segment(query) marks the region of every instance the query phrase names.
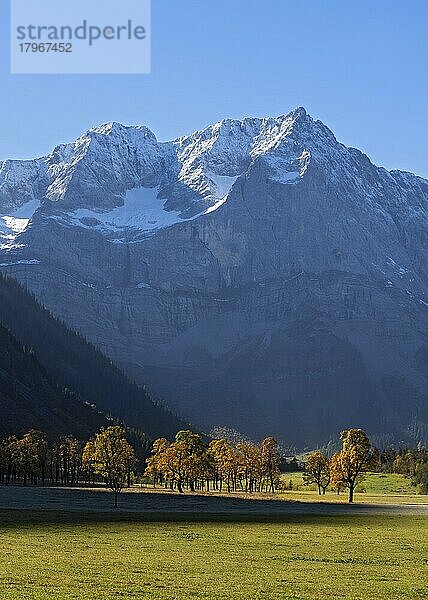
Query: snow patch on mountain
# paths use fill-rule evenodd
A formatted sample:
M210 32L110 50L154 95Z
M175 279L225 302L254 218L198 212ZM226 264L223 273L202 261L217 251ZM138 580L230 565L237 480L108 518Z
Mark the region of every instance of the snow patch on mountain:
M180 221L180 213L176 211L168 211L164 209L165 200L159 198L159 187L149 188L141 187L128 190L125 195L122 206L118 206L108 211L85 209L81 208L68 213L71 224L90 229L96 229L103 232L122 232L128 229L135 229L140 231L147 232L170 226Z
M273 181L284 184L293 184L297 183L301 176L299 170L296 170L296 165L286 159L272 155L266 155L265 161L269 166L270 174L269 178Z
M217 200L224 198L230 191L233 185L237 181L238 176L234 176L218 175L214 173L210 173L208 176L213 185L213 189L212 196Z
M0 263L0 267L8 267L16 265L36 265L40 264L41 261L36 259L32 259L28 260L20 260L12 262L4 263Z
M18 235L24 232L27 228L33 215L40 206L40 201L34 198L33 198L9 214L0 215L0 249L4 249L6 250L14 248L15 246L14 242Z
M215 204L204 210L190 217L185 217L179 210L169 210L165 208L166 200L160 196L160 186L151 188L143 187L134 188L126 191L122 205L117 206L110 210L82 208L50 216L50 218L61 223L95 230L113 237L116 242L129 240L121 237L128 232L152 234L157 230L165 228L181 222L192 220L215 210L226 201L227 195L238 177L222 176L214 174L209 174L210 188L209 197L215 199Z

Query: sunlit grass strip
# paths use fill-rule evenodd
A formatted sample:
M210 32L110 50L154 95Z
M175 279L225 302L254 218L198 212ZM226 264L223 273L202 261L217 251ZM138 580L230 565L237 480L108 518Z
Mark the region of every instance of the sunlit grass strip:
M415 600L428 597L427 530L427 517L348 516L344 517L285 517L279 522L238 522L203 522L194 515L193 521L147 522L132 521L118 515L104 522L99 514L99 522L81 522L82 515L66 515L77 522L58 522L61 517L33 514L33 522L4 524L0 529L1 547L0 597L5 599L46 600L77 600L115 598L143 598L164 600L213 599L323 600L327 597L349 600L379 600L402 599ZM26 514L18 512L10 522Z

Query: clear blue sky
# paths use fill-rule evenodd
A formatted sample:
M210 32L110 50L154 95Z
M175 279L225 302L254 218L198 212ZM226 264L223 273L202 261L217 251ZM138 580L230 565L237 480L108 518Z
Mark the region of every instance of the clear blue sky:
M9 75L9 65L7 0L2 0L0 34L0 158L26 158L46 154L59 142L70 141L95 124L114 120L129 124L147 124L162 141L192 131L225 117L276 116L302 104L314 117L324 121L342 142L363 149L374 162L389 168L401 168L428 177L428 2L423 0L307 0L300 2L293 0L152 0L153 61L151 75L81 75Z

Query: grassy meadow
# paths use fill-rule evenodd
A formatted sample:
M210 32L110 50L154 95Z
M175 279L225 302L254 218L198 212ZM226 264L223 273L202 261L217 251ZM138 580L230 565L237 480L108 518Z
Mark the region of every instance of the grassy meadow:
M280 522L222 521L204 521L200 518L154 522L115 517L85 522L75 514L75 522L56 516L19 514L2 515L0 557L0 597L5 600L104 600L112 598L144 598L156 600L220 599L229 600L324 600L330 598L349 600L388 600L428 598L427 521L426 516L313 516L287 517Z
M426 495L418 494L410 479L404 475L393 473L389 474L379 473L367 473L362 481L357 487L354 501L357 503L374 503L381 504L385 503L398 504L426 504L428 500ZM283 474L283 480L289 488L292 483L292 489L281 493L281 497L285 499L314 502L346 502L347 496L346 490L339 495L335 491L328 490L325 496L319 496L315 484L307 486L303 484L302 475L301 471Z
M352 511L337 515L320 512L320 502L346 503L346 496L330 492L320 498L315 490L302 486L301 473L284 474L286 481L293 480L293 490L274 495L275 500L304 501L305 513L272 513L268 494L249 502L240 494L232 494L237 500L206 494L172 494L135 487L122 495L117 513L111 510L112 496L102 491L10 487L0 489L1 506L14 507L0 509L0 600L103 600L119 598L158 600L323 600L330 598L345 600L428 600L428 517L424 506L413 507L409 513L383 514L375 504L428 504L427 496L416 495L408 479L400 475L368 474L355 503L372 504L364 514ZM259 503L265 513L253 514L254 503ZM190 512L181 512L190 503ZM291 507L296 503L278 502ZM233 511L232 503L241 502Z

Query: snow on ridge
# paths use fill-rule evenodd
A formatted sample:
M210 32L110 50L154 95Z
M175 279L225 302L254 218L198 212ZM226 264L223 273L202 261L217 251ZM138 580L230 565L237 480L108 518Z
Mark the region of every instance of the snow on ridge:
M287 114L273 118L246 118L242 120L224 119L205 129L173 141L179 163L181 168L178 177L180 181L212 204L206 212L211 212L221 205L231 186L222 193L219 184L219 178L236 178L244 174L255 160L261 157L272 157L273 162L277 154L282 160L273 171L273 180L282 183L297 183L300 177L304 175L311 155L293 134L297 123L303 123L299 129L308 130L319 129L319 125L309 116L303 108L299 108ZM301 164L290 164L299 159ZM290 171L298 175L287 175ZM278 173L281 168L284 173Z
M238 178L238 176L217 175L217 174L212 173L208 175L210 179L214 185L215 189L215 193L213 195L218 198L222 198L227 195Z
M392 257L388 256L387 257L387 262L390 267L396 271L398 275L403 276L409 273L410 273L410 269L397 263Z
M40 200L33 198L9 214L0 214L0 249L10 249L15 247L14 243L17 237L26 230L35 212L40 206Z
M84 136L91 137L92 134L98 134L106 136L113 135L136 135L145 137L146 138L150 138L157 142L155 134L145 125L125 125L119 122L113 121L96 126L88 130Z
M209 179L213 186L214 190L210 197L215 200L214 204L204 211L203 214L207 214L211 213L215 211L227 201L229 194L234 184L238 178L238 176L225 176L217 175L212 173L209 175Z
M213 173L209 173L205 176L208 178L208 192L206 199L210 201L214 201L214 205L204 212L213 212L215 205L226 200L228 195L237 179L238 179L238 175L234 176L220 175Z
M311 157L310 153L305 151L300 154L292 151L287 154L278 155L270 153L263 156L262 158L269 168L269 179L277 183L286 184L284 185L296 184L303 177L307 170Z
M20 260L12 262L6 263L0 263L0 267L6 267L23 264L28 265L33 265L40 264L41 261L36 259L31 259L29 260Z
M211 213L215 211L227 201L227 196L225 196L219 200L214 204L211 206L206 210L205 210L203 214L207 214Z
M346 177L359 195L367 201L367 194L372 192L358 163L362 159L334 140L334 135L319 121L315 121L301 107L279 117L232 119L224 119L205 129L169 142L158 142L154 134L145 126L127 126L114 122L95 127L70 144L59 145L39 164L34 163L29 177L28 168L18 163L5 178L6 186L4 196L9 205L16 206L25 199L37 194L49 205L45 217L59 222L111 233L132 229L149 232L214 212L226 202L231 189L238 177L244 175L255 161L262 160L267 164L267 177L273 182L288 186L297 184L305 174L311 161L318 166L325 167L331 180L336 181ZM0 220L0 233L8 241L26 229L28 216L13 214L4 208L5 215ZM10 181L16 186L18 195L10 202ZM58 212L53 215L50 209L58 201ZM7 172L4 163L0 163L0 175ZM123 206L116 206L118 200L123 199Z

